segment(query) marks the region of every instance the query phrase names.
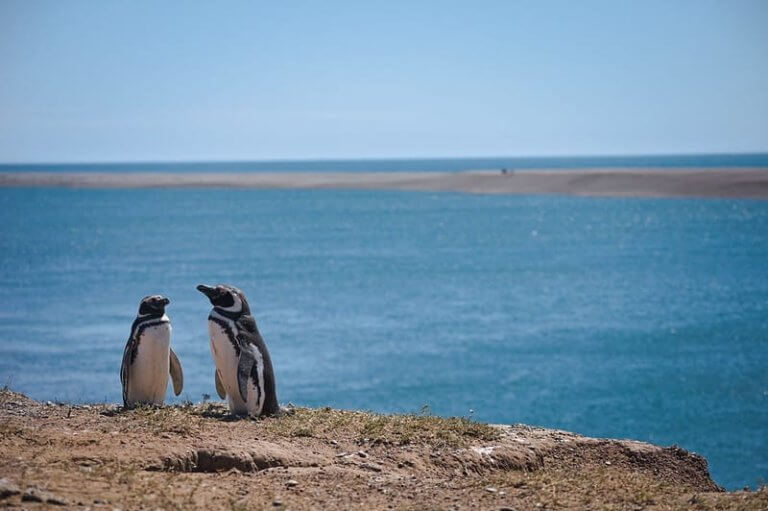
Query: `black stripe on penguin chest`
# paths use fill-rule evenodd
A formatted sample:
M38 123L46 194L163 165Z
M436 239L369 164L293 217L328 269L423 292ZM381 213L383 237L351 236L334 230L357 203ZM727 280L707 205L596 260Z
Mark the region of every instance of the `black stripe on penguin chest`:
M238 343L236 338L236 334L233 330L228 322L215 317L209 317L209 320L215 323L220 326L226 335L235 352L235 356L239 357L241 352L240 347Z
M135 332L134 339L135 339L133 348L131 351L131 356L130 363L133 364L137 356L140 343L141 337L146 329L151 327L161 325L167 322L164 320L150 320L139 324L137 329L136 325L139 321L138 319L134 322L134 326Z

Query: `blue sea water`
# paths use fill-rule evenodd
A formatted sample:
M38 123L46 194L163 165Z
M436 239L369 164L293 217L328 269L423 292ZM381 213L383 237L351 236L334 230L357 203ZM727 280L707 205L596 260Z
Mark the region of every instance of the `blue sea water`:
M194 289L197 283L230 282L244 289L275 362L280 401L295 404L412 413L426 403L435 414L467 416L495 423L522 422L598 436L639 439L664 445L676 444L706 456L715 480L730 489L755 484L768 477L768 201L642 199L506 196L381 191L164 189L126 190L0 189L0 381L37 399L120 402L119 362L140 297L154 292L169 295L174 347L186 371L183 399L200 400L203 394L215 395L206 326L209 303Z
M205 172L209 173L238 172L377 172L432 171L449 172L497 169L563 169L624 167L629 168L647 167L670 168L693 167L702 168L743 167L768 167L768 153L747 153L729 154L714 154L619 156L517 157L437 158L332 160L221 161L197 162L148 162L136 163L0 164L0 172Z

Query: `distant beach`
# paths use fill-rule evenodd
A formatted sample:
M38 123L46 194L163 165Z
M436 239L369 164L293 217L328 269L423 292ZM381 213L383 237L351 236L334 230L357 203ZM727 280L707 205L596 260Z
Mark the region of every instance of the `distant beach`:
M543 194L618 197L718 197L768 199L768 167L754 168L674 168L610 168L567 170L519 170L507 169L461 172L242 172L222 173L192 172L183 173L163 172L0 172L0 187L133 188L204 188L209 187L271 189L369 189L460 192L482 194Z

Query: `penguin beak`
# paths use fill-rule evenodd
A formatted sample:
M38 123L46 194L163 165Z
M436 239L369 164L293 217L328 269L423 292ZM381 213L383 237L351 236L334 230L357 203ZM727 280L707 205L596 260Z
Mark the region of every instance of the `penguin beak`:
M162 306L167 306L170 302L170 300L168 298L164 297L161 301L161 303L164 305Z
M215 295L216 288L214 287L209 286L201 284L196 287L197 290L206 295L209 299L213 299Z

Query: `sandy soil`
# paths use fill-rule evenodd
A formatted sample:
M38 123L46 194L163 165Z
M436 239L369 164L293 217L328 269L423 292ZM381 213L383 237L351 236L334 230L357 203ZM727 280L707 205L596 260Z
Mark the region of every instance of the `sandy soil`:
M36 172L0 173L0 187L75 187L98 188L186 187L290 188L307 189L374 189L459 192L493 194L553 194L595 196L670 197L715 197L768 198L768 168L755 169L623 169L532 171L516 171L504 174L498 171L485 171L450 173L421 172L373 173L227 173L217 174L195 173L40 173Z
M31 508L114 509L549 509L768 509L768 490L725 493L709 478L705 459L675 447L663 448L639 442L588 438L566 432L523 426L489 426L462 419L443 419L426 415L386 416L326 409L298 409L279 418L256 421L229 417L221 404L204 404L124 411L113 405L72 405L36 402L8 390L0 391L0 506Z

